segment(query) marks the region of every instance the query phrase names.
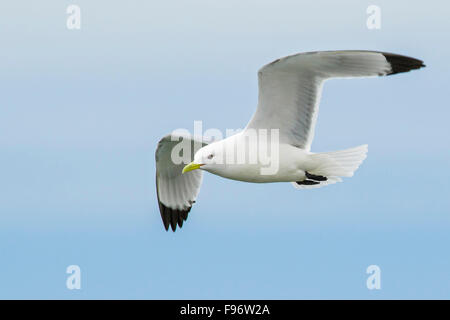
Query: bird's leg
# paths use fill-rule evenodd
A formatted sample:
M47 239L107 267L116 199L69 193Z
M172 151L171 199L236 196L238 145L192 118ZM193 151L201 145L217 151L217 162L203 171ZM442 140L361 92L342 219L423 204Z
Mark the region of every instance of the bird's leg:
M310 172L305 171L305 180L295 182L299 185L315 185L320 184L320 182L326 181L328 180L327 177L322 176L318 175L314 175L309 173Z
M307 179L318 181L326 181L328 180L327 177L323 176L310 174L309 172L305 171L305 175Z
M306 179L302 181L299 181L295 182L299 185L316 185L321 183L316 181L310 180L306 180Z

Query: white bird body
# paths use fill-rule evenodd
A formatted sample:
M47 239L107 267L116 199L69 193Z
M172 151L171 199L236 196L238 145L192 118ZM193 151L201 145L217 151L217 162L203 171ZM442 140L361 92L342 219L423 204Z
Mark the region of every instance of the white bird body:
M256 183L289 182L294 182L294 186L298 188L315 188L340 181L340 177L351 177L355 171L366 157L367 145L335 152L313 153L287 143L278 143L276 150L267 149L272 161L276 159L276 170L263 173L270 165L257 155L253 162L247 158L239 164L235 158L234 161L227 160L227 152L232 145L236 155L236 146L243 145L241 151L247 155L260 153L260 145L270 145L266 139L256 138L257 140L249 141L244 131L223 140L209 144L196 152L193 163L203 163L200 169L222 177L234 180ZM327 181L320 182L322 184L300 185L296 181L304 181L306 177L306 172L315 175L327 177ZM210 154L214 154L214 162L210 164L208 158Z
M279 161L278 166L278 171L274 174L261 174L261 169L268 167L268 164L263 162L260 157L256 157L256 163L250 163L247 161L243 163L237 163L237 161L230 163L225 162L223 165L218 165L208 166L208 164L201 167L201 169L222 177L234 180L256 183L283 182L302 181L305 177L305 171L313 169L316 165L311 157L309 152L291 145L284 143L280 143L278 153L272 155L272 158L277 157ZM200 162L204 153L209 153L214 150L216 154L227 148L227 144L239 145L240 143L245 144L245 150L249 153L250 146L248 140L245 140L245 132L240 132L223 140L210 144L197 152L194 158L194 162Z
M351 177L365 158L368 149L366 145L339 151L316 153L310 151L316 124L322 88L325 81L332 78L375 77L405 72L425 66L421 60L395 54L371 51L329 51L302 53L275 60L261 68L258 73L259 94L257 110L243 131L223 140L208 144L200 139L172 133L160 140L156 152L156 180L158 201L162 219L167 231L170 225L173 231L182 226L198 194L202 179L202 170L228 179L256 183L291 182L294 187L301 189L317 188L342 181L341 177ZM183 155L188 155L185 164L174 161L173 154L179 152L179 140L186 142L188 146L200 145L202 148L188 147L189 151L184 150Z

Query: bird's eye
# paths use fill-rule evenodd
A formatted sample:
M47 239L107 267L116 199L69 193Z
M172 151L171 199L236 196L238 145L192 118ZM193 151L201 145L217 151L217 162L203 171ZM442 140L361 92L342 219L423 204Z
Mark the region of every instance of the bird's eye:
M206 158L211 159L213 158L213 154L209 154L211 155L207 155L209 156Z

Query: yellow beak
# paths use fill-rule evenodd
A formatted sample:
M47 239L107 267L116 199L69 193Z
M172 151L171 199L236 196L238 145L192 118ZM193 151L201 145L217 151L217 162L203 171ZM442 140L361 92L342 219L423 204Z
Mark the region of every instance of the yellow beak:
M183 168L182 172L183 174L190 171L198 169L201 167L201 164L197 164L193 162L190 163Z

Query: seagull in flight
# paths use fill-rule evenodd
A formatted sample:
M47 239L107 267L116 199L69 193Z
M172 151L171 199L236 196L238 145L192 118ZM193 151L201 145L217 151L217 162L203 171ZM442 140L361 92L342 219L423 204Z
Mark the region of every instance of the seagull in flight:
M366 157L368 146L364 145L340 151L314 153L310 151L317 119L321 93L325 80L336 78L370 77L391 75L425 67L423 61L402 55L374 51L346 50L344 51L325 51L301 53L278 59L262 67L258 73L258 82L259 92L257 109L244 130L223 140L211 142L208 139L174 132L163 137L158 143L155 155L156 163L156 189L159 208L165 229L176 230L177 226L181 228L186 220L199 192L202 180L202 170L225 178L254 183L291 182L295 188L302 189L316 188L342 181L341 177L351 177ZM252 131L270 132L266 139L277 138L277 143L268 148L276 155L277 169L269 173L263 171L267 164L260 159L254 161L228 162L223 160L230 145L244 145L243 151L249 151L251 156L257 141L248 138ZM173 157L179 150L180 140L191 147L183 151L184 162L174 161Z

